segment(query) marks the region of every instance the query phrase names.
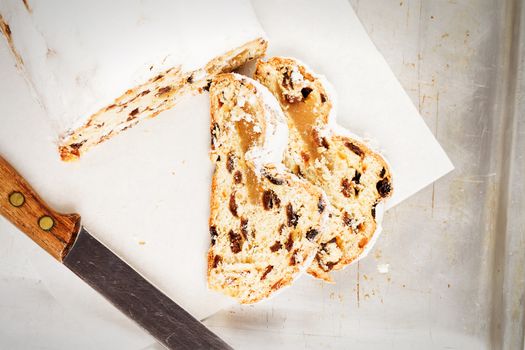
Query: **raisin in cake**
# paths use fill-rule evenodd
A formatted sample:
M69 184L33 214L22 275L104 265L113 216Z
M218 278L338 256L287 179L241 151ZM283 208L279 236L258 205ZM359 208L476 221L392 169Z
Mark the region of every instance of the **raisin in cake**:
M56 0L40 1L1 0L0 5L0 31L13 54L15 62L24 75L34 94L46 111L57 133L60 157L64 160L74 160L96 145L143 120L171 107L184 95L204 91L215 74L232 71L247 61L265 54L267 41L248 0L220 0L216 1L196 0L162 0L147 2L136 0L121 2L97 0L84 2Z
M290 284L300 271L308 265L316 250L316 242L320 236L325 200L323 192L285 169L281 162L287 140L286 121L275 98L262 86L251 79L234 74L224 74L218 76L210 87L211 116L211 159L216 164L212 180L210 224L211 246L208 255L208 284L210 288L230 296L242 303L253 303L267 297L274 292Z
M302 64L292 59L275 57L266 62L258 60L255 74L255 78L269 89L279 101L288 121L289 130L289 139L284 164L296 174L303 177L324 190L331 204L327 234L322 237L317 254L309 270L312 275L330 281L330 271L340 269L357 259L372 241L378 225L376 218L376 206L392 194L391 176L389 168L385 160L377 153L335 124L335 118L332 112L332 100L323 78L316 76Z

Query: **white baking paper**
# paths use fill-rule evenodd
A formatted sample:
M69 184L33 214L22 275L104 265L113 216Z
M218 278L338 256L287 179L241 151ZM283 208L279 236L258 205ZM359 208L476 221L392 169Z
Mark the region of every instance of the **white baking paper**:
M207 95L189 98L175 108L139 125L95 148L77 163L63 163L59 161L54 142L57 136L37 105L29 100L29 90L20 88L16 94L12 90L17 84L1 82L0 101L3 110L0 116L0 153L18 169L51 205L64 212L81 212L84 226L196 317L203 318L231 304L230 300L207 290L205 282L206 252L209 242L207 219L211 168L208 158L209 136ZM431 183L452 169L452 165L367 35L348 3L344 1L279 1L258 0L253 3L270 40L270 53L297 57L331 80L338 93L339 122L357 134L374 140L390 163L395 177L395 193L388 206L394 205ZM100 304L104 302L61 267L42 254L34 254L34 265L42 274L51 291L71 309L83 314L85 320L115 319L115 312ZM17 230L0 218L0 232ZM111 327L111 322L104 322L104 328Z

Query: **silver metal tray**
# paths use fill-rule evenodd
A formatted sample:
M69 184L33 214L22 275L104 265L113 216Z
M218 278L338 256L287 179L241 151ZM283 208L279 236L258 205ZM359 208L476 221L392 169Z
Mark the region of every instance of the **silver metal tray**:
M205 323L239 349L513 349L523 349L523 328L525 277L525 158L525 129L523 92L524 6L520 0L396 0L351 0L352 5L369 33L456 167L455 171L388 212L385 218L383 235L370 257L338 274L334 286L302 279L296 288L277 298L253 307L234 307L207 319Z

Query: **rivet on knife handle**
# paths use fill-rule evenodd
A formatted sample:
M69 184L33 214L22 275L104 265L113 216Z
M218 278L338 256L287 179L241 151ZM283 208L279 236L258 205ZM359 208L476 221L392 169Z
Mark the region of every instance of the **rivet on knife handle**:
M74 242L80 226L80 216L77 214L62 214L58 213L49 207L34 191L31 187L13 167L4 159L0 155L0 213L60 262Z

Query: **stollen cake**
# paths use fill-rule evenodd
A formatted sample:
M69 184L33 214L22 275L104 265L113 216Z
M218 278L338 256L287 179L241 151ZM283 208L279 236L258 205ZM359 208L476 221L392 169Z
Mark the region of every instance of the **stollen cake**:
M321 235L326 198L321 190L288 171L281 163L287 140L287 130L285 118L276 100L267 89L249 78L231 73L217 76L210 88L211 132L211 159L215 167L212 179L210 225L211 245L208 255L208 285L210 289L218 291L234 298L241 303L253 303L292 283L293 279L308 265L316 252L317 240Z
M316 277L331 281L330 271L343 268L359 257L374 238L379 225L376 216L376 206L392 194L392 182L390 170L386 162L382 157L342 128L336 125L332 97L329 91L329 84L302 64L293 59L275 57L265 61L258 60L256 67L255 78L269 89L278 100L287 118L289 129L289 136L287 149L283 163L296 174L306 179L324 190L331 204L327 232L321 239L316 256L308 272Z
M143 120L171 107L185 94L205 91L214 75L233 70L247 61L265 54L267 43L249 0L219 0L215 1L197 0L161 0L146 2L138 0L118 1L16 0L1 0L0 5L0 31L13 55L14 61L26 79L33 93L45 110L56 132L60 157L64 160L74 160L96 145Z

